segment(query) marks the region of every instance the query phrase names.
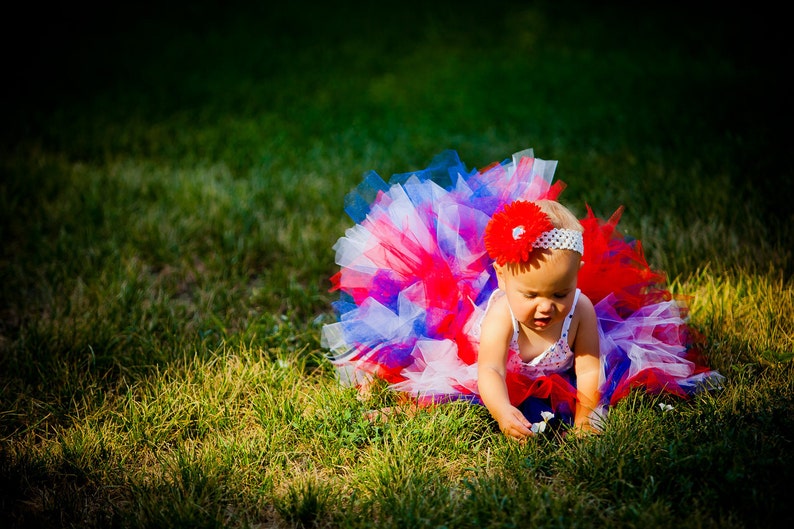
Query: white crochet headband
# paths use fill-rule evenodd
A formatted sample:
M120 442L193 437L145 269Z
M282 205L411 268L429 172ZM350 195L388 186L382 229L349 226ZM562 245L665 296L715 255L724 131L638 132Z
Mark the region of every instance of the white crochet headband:
M581 232L574 230L554 228L541 234L532 244L533 248L554 249L566 249L575 251L582 255L584 250L583 237Z

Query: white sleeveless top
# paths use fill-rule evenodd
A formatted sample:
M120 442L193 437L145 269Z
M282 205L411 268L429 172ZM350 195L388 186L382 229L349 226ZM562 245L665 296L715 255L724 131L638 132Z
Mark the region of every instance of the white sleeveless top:
M581 291L576 289L573 305L570 311L566 316L562 326L560 338L546 350L528 362L523 361L519 355L518 339L519 331L519 323L511 313L513 324L513 336L511 340L507 366L508 371L517 371L534 377L567 371L573 366L574 354L568 342L568 333L575 310ZM487 306L486 313L494 299L505 294L497 288L492 294Z

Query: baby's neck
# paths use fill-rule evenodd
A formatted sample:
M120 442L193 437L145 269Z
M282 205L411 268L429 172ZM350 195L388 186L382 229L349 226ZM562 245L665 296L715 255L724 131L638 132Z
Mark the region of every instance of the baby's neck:
M525 324L519 323L518 343L519 355L524 361L529 361L541 355L560 339L562 322L556 322L539 332L529 328Z

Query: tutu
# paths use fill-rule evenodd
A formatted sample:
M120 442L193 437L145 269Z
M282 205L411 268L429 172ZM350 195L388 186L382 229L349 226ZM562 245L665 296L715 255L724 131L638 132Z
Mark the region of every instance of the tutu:
M539 160L529 148L481 170L468 170L454 151L443 151L425 170L395 175L387 183L373 171L345 198L345 210L355 223L334 245L339 272L332 277L332 290L341 294L333 306L339 321L323 326L321 339L343 384L362 385L376 377L385 380L391 388L423 401L435 402L462 399L480 403L477 385L477 355L480 323L497 282L492 260L487 254L483 240L486 225L500 207L515 200L556 199L565 187L561 182L552 183L557 161ZM623 236L617 229L622 207L608 220L597 219L589 208L581 222L584 227L584 264L579 272L578 286L594 303L599 324L601 371L600 383L601 413L638 386L654 393L666 392L685 397L705 387L719 386L723 376L709 369L695 352L694 336L686 323L686 308L666 290L664 274L651 269L645 260L640 242ZM531 398L548 400L551 410L566 415L573 409L576 397L575 380L567 373L531 372L508 360L506 381L511 402L517 406Z

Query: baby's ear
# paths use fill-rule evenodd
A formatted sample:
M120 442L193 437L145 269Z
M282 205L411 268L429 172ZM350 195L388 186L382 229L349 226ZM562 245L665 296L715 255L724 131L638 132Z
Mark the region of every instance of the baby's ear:
M498 284L498 289L505 291L504 278L504 267L494 263L493 266L496 273Z

